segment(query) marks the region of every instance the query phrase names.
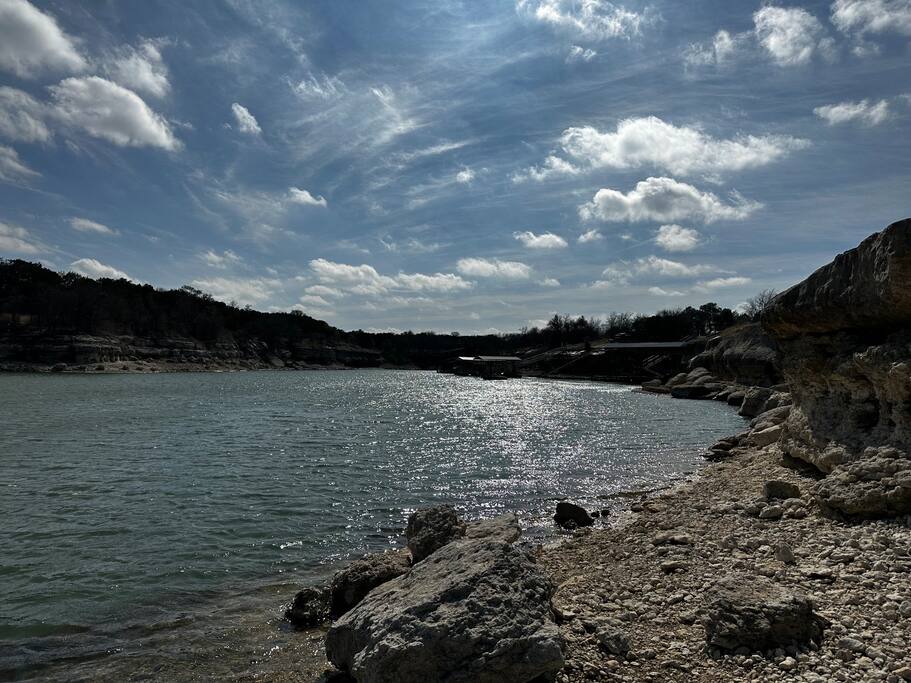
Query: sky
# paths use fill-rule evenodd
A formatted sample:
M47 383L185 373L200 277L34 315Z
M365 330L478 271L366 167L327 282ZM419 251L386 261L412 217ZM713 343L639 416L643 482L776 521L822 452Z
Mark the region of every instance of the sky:
M56 1L0 0L0 257L25 259L92 277L122 277L168 289L190 284L222 300L272 311L300 310L344 329L497 332L541 324L555 313L601 317L613 311L646 313L712 301L733 308L764 288L785 289L878 229L911 214L911 0L843 0L779 4L733 0L486 0L344 0Z

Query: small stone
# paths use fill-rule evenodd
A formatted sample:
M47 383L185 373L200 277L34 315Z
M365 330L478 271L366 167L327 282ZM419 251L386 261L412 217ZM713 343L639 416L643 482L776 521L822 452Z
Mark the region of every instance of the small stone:
M778 667L784 671L791 671L797 668L797 661L793 658L789 656L779 663Z
M680 571L684 570L689 566L685 562L678 560L671 560L660 563L660 568L663 572L669 574L680 570Z
M772 505L765 508L759 513L759 519L778 519L783 515L783 511L782 507L776 505Z
M792 550L785 542L779 542L775 549L775 558L780 561L786 564L794 564L796 560Z
M763 487L764 497L768 500L783 500L800 497L800 491L799 487L791 483L777 480L766 481Z

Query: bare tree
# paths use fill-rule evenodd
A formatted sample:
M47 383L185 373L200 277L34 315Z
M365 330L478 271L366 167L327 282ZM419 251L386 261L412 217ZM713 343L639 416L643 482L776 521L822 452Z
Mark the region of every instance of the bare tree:
M743 310L748 317L753 320L757 320L762 313L770 304L777 294L776 290L772 289L766 289L761 291L751 298L746 301Z

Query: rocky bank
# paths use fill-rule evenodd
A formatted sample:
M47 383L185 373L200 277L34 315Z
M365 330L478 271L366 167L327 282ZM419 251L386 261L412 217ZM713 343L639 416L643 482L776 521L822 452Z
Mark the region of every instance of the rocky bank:
M634 503L622 517L598 524L584 510L563 504L554 519L572 532L560 541L528 550L515 544L519 526L514 517L466 525L451 507L420 511L408 519L408 550L367 557L339 573L327 588L301 592L288 617L306 627L334 618L324 639L332 678L362 681L833 681L911 681L911 461L908 457L911 428L911 220L889 226L776 298L764 315L761 328L737 329L694 360L689 371L643 388L677 398L724 400L750 420L748 428L712 446L705 454L713 463L674 490Z

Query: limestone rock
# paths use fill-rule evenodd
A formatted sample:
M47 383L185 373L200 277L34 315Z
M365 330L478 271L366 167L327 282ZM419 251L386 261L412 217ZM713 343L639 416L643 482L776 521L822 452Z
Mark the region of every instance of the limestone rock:
M777 343L771 336L764 332L758 323L751 323L730 328L708 342L706 350L693 358L690 363L691 367L701 366L716 376L744 385L769 386L780 382L782 377Z
M707 643L712 646L731 651L744 646L751 651L762 651L782 646L820 642L824 628L828 625L825 619L814 613L814 604L808 599L798 594L791 593L779 585L763 577L743 575L731 577L716 584L714 597L708 605L704 622Z
M405 573L410 568L410 555L406 549L381 553L376 553L355 561L334 575L330 585L330 611L333 617L341 616L359 603L374 588Z
M771 480L764 483L763 488L763 495L768 500L783 500L800 497L800 490L798 486L792 483L775 480Z
M557 503L554 519L557 524L564 528L574 528L588 526L593 526L594 520L585 509L580 506L565 501L561 501Z
M418 563L438 549L465 534L466 524L459 518L455 509L449 505L441 505L435 507L414 511L408 518L406 533L407 544L412 556L412 562Z
M401 576L378 588L331 627L326 636L326 653L331 662L361 683L427 683L431 681L494 683L552 680L563 665L562 642L556 625L552 622L550 604L553 587L525 552L510 544L492 540L461 539L448 544Z
M755 447L762 448L778 441L783 431L782 425L774 425L761 430L754 430L748 438L748 442Z
M765 405L772 393L770 389L761 387L754 387L749 388L745 393L744 399L738 414L747 417L755 417L765 411Z
M328 588L307 587L297 593L292 603L285 613L285 618L299 628L312 628L325 622L329 617L329 592Z
M497 540L508 543L516 542L521 536L521 528L519 524L518 517L515 513L509 513L492 518L470 523L466 526L465 539L482 539Z
M816 484L813 492L823 511L839 513L850 517L867 518L911 514L911 460L903 452L888 447L876 449L872 448L865 450L863 458L857 461L840 465L828 476Z

